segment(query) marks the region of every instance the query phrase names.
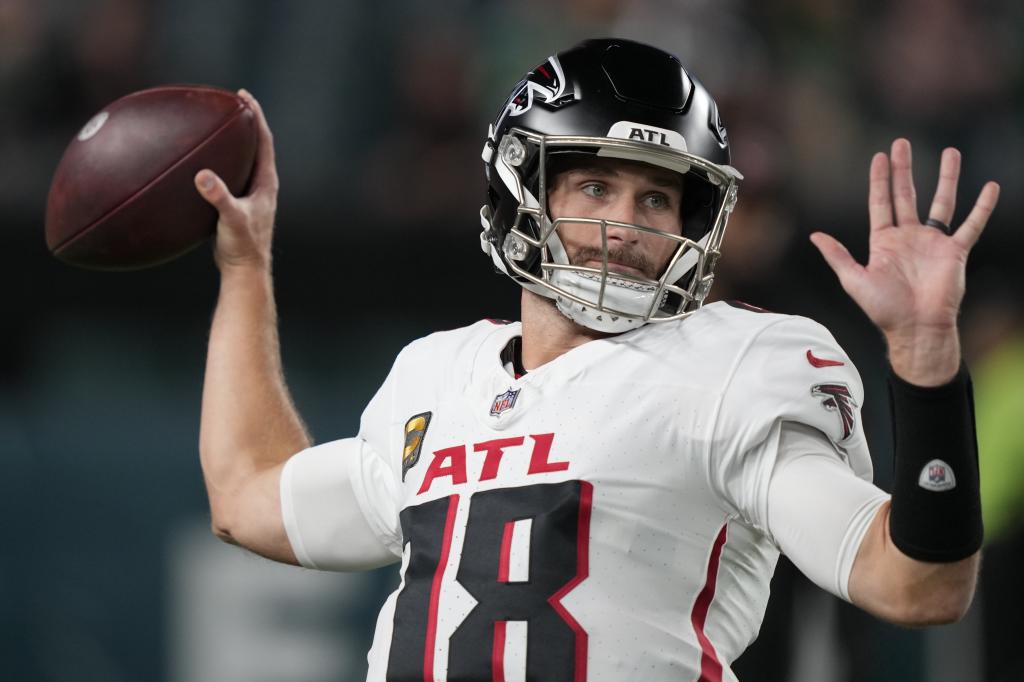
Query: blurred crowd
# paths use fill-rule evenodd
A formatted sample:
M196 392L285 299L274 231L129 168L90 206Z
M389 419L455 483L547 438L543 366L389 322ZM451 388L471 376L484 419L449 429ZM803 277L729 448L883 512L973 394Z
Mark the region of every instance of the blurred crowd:
M769 3L737 0L407 0L391 3L249 0L0 0L0 218L4 225L4 277L29 282L7 307L13 333L0 342L0 444L22 454L25 472L50 455L29 426L61 399L22 400L31 386L39 394L42 349L58 349L54 329L76 340L85 319L98 349L121 312L111 300L112 282L61 272L42 252L42 218L50 176L74 132L107 103L134 90L183 81L251 90L262 103L275 133L281 185L279 279L285 325L317 321L329 329L302 349L311 356L352 349L335 320L402 342L417 333L482 317L515 315L515 290L491 276L475 245L484 185L479 158L486 129L514 83L541 59L586 36L615 35L649 42L677 54L717 98L744 181L724 249L715 295L818 318L830 327L858 363L870 393L881 398L865 409L880 483L886 485L890 467L882 343L840 291L805 237L819 228L837 235L861 259L866 253L866 193L868 160L898 135L911 138L921 210L927 210L943 146L957 146L965 157L957 217L964 217L986 179L1002 185L1001 203L971 262L963 328L968 359L975 371L990 555L981 590L985 615L953 634L956 652L974 651L989 680L1023 679L1024 665L1010 634L1020 631L1024 599L1014 568L1024 556L1024 441L1015 425L1024 406L1024 279L1015 258L1024 251L1024 233L1018 227L1024 192L1024 6L1013 0L781 0ZM919 635L878 626L840 609L836 629L846 638L844 663L833 664L829 679L940 680L933 673L948 654ZM197 418L202 328L213 281L207 263L192 259L175 274L135 280L132 302L156 299L196 333L189 352L152 371L154 386L190 378L185 395ZM760 649L750 653L745 681L798 679L801 656L792 636L803 584L783 565ZM131 654L113 645L99 659L109 679L170 679L165 631L168 605L151 595L156 613L139 621ZM13 659L29 679L74 679L75 666L33 666L47 657L34 601L8 601L4 632L30 648ZM185 501L169 499L146 528L158 534L204 511L196 464L190 459L171 472L190 485ZM337 381L332 373L301 366L298 397L333 395L321 384ZM313 414L312 424L352 423L361 406L354 403ZM0 569L29 582L35 574L14 571L21 545L12 541L0 554ZM68 598L68 608L102 608L89 599ZM148 561L139 571L166 563L153 544ZM367 398L387 366L365 376ZM155 580L141 587L149 596L163 584ZM155 409L138 423L159 423ZM346 436L327 425L325 436ZM157 662L130 663L144 654ZM338 356L341 369L355 360Z
M328 196L341 207L362 204L387 227L434 220L460 231L458 216L474 212L480 170L468 161L511 84L540 57L590 35L612 34L643 40L675 52L717 97L734 142L735 163L745 174L744 194L768 192L829 225L862 208L865 161L896 134L907 133L916 145L923 194L942 146L956 145L965 153L966 191L993 176L1004 185L1004 203L1020 204L1024 133L1020 124L1024 7L1010 0L913 0L855 3L844 0L786 0L767 4L727 0L572 0L562 2L466 0L440 4L411 0L400 3L263 2L180 0L3 0L0 4L0 134L0 207L34 213L59 153L77 127L111 100L137 89L168 82L202 82L232 88L245 86L262 99L282 143L279 156L288 202L299 205ZM309 223L302 230L325 229L322 223Z

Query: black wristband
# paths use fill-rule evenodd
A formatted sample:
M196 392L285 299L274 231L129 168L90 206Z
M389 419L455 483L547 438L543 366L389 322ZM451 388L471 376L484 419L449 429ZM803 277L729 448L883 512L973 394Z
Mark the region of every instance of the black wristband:
M983 535L972 385L966 367L962 365L959 372L949 383L936 387L922 387L907 383L891 372L889 378L890 404L893 424L895 473L890 514L890 534L895 545L905 554L915 559L933 562L952 562L968 557L980 549Z

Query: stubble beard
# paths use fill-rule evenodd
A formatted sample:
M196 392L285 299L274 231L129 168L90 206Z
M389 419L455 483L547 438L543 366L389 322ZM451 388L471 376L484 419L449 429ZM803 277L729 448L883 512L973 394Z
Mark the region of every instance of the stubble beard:
M643 254L634 249L626 248L615 248L608 246L608 264L615 263L636 269L643 273L646 278L657 281L658 277L654 264ZM581 247L573 254L569 256L570 264L581 267L593 267L586 265L588 261L602 262L604 258L604 252L601 247ZM615 275L614 271L609 270L610 275Z

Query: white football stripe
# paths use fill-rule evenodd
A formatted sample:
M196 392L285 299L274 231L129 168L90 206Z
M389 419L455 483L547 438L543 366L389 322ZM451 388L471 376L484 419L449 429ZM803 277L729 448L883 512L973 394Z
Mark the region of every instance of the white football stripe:
M510 546L508 582L524 582L529 580L530 542L532 527L532 518L514 521Z
M526 682L526 656L528 623L524 621L507 621L506 626L506 634L504 654L504 682Z

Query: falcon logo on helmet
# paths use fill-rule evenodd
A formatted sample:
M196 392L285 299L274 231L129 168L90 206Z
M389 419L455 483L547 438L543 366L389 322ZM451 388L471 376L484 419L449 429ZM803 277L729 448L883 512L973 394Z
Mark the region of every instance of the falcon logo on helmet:
M518 117L532 108L535 98L547 104L551 104L561 99L565 93L565 81L561 66L557 57L552 55L546 62L539 65L528 74L516 87L507 101L503 112L494 126L498 128L507 116Z
M598 331L618 333L655 321L677 320L700 308L709 292L727 221L734 207L741 174L731 167L728 142L714 101L673 55L643 44L621 39L588 40L545 61L517 84L490 127L482 154L489 186L487 203L481 208L481 246L497 268L527 290L554 300L558 310L578 324ZM650 164L682 175L681 235L653 229L643 225L576 216L551 216L548 209L549 163L556 158L575 160L592 156ZM671 256L656 280L572 263L559 235L559 226L567 223L590 225L602 234L603 263L608 261L606 232L610 228L636 230L671 242Z

